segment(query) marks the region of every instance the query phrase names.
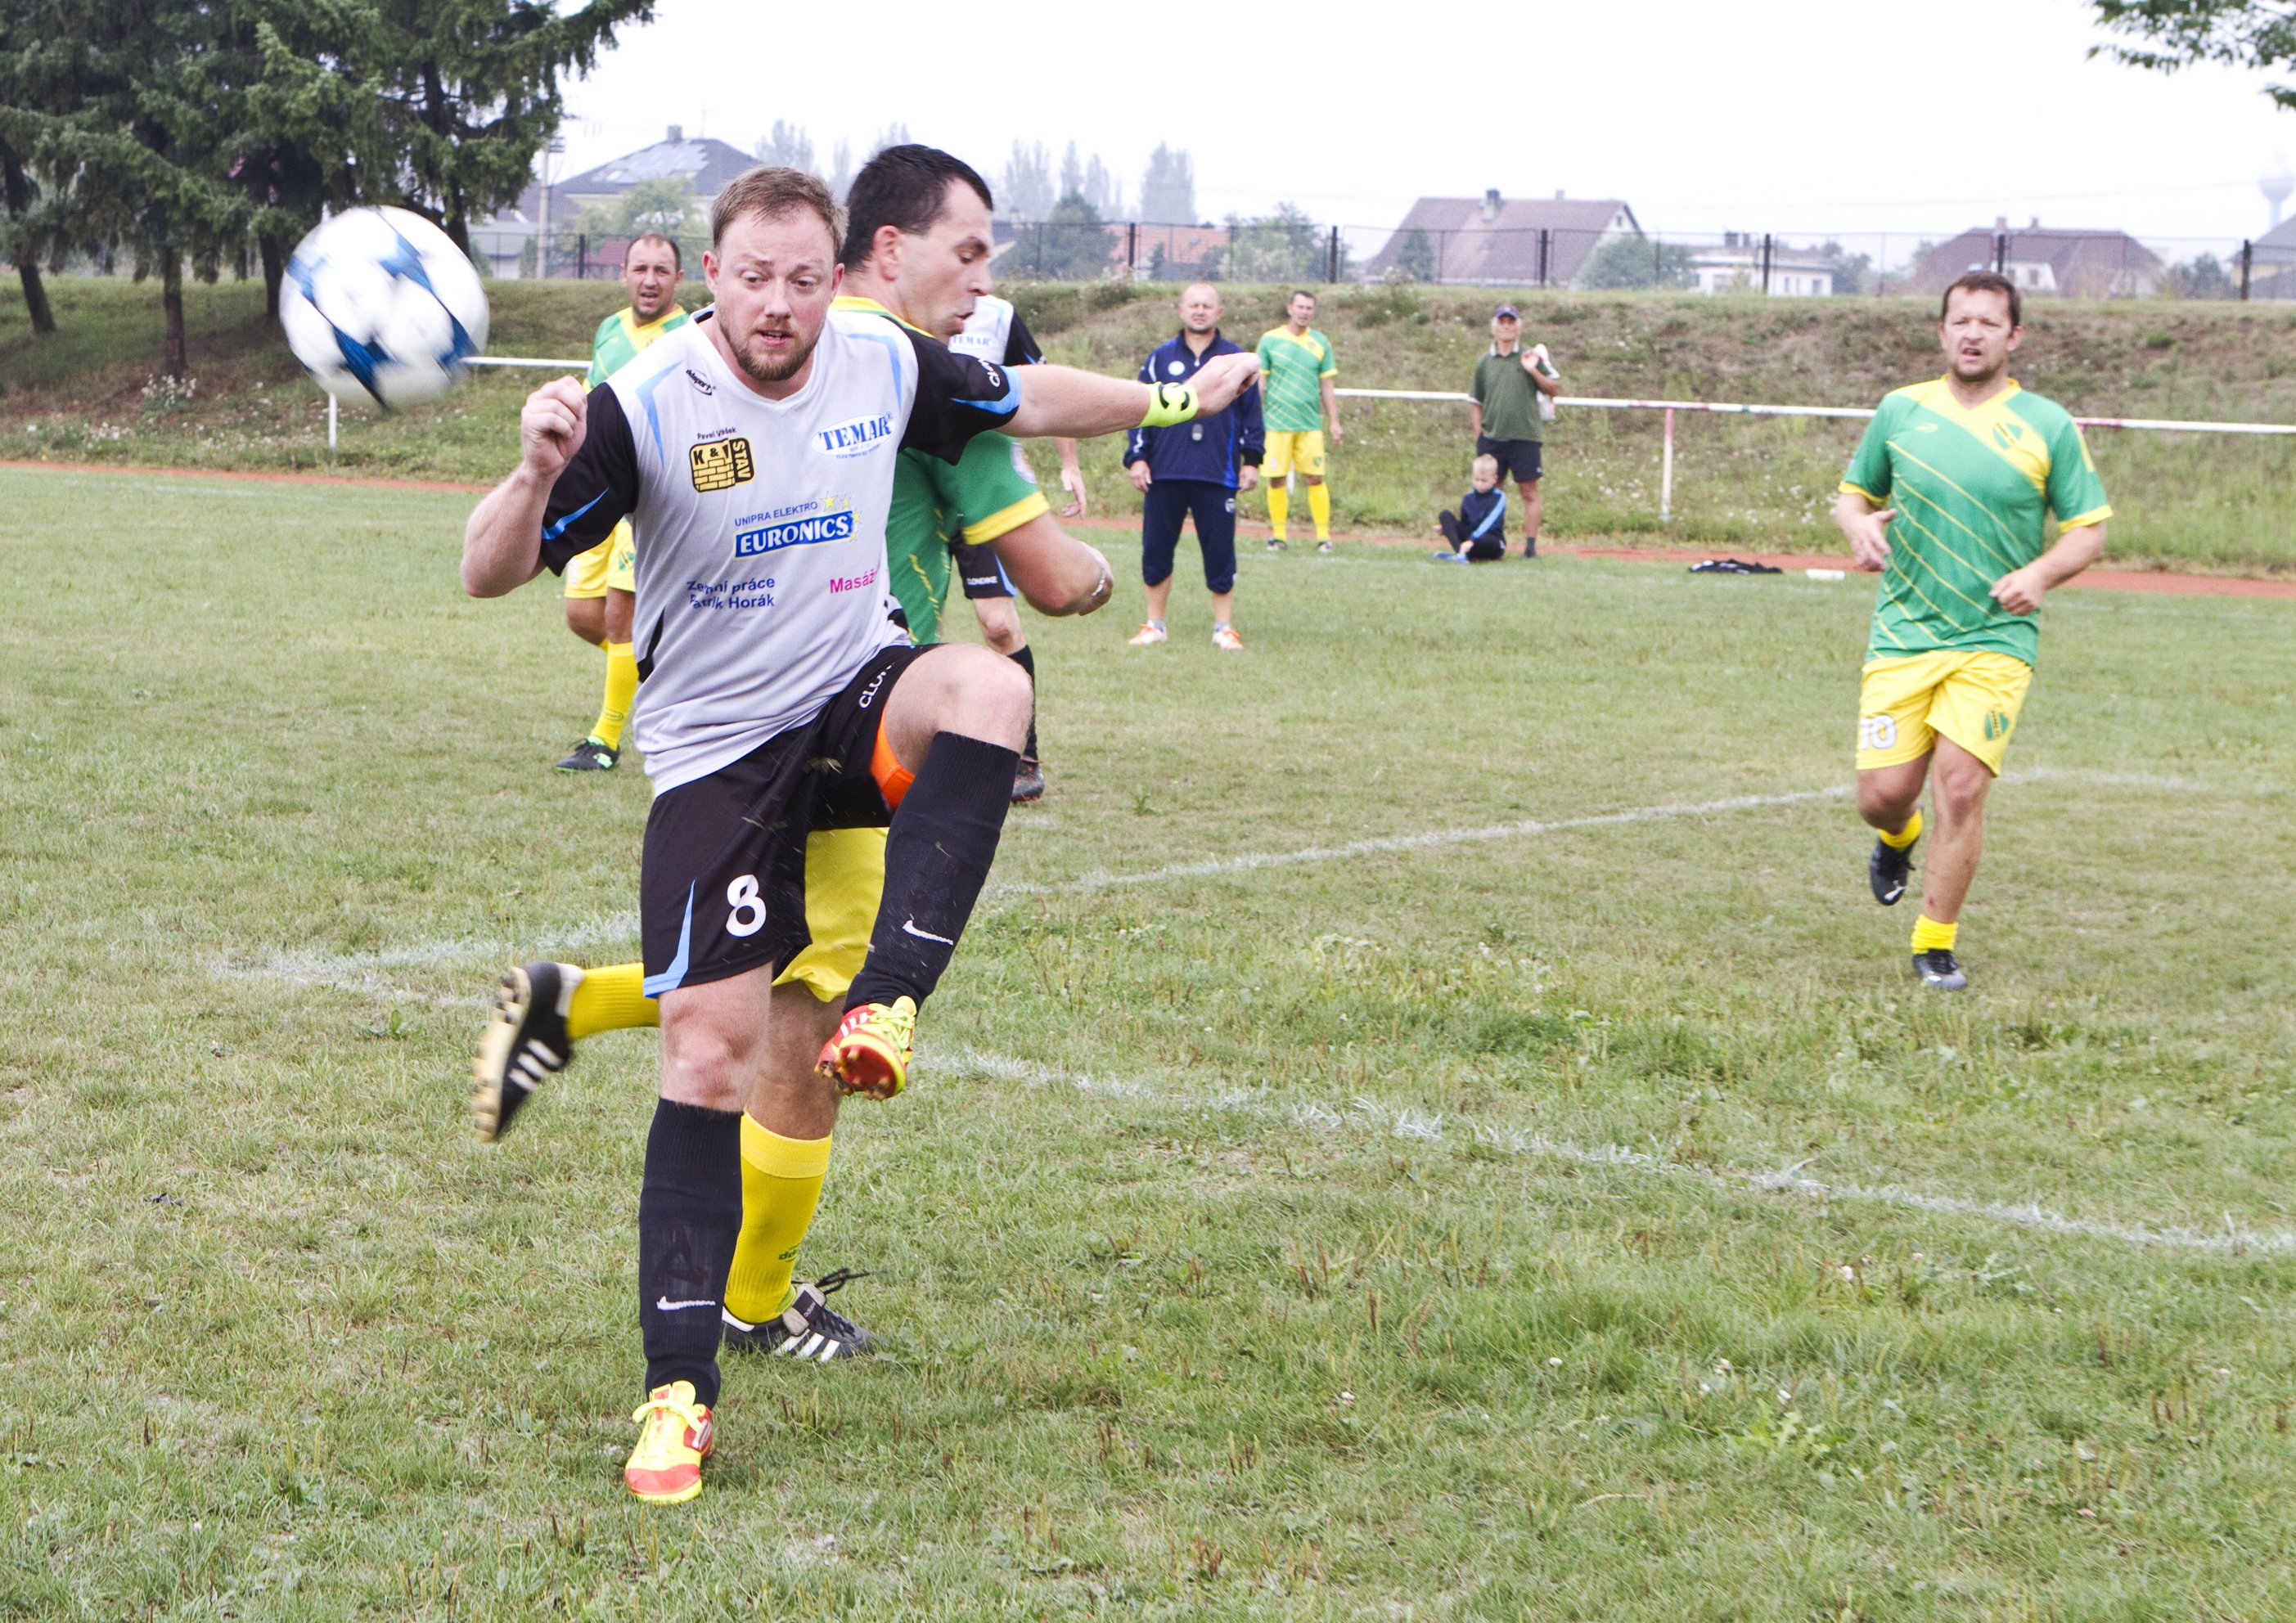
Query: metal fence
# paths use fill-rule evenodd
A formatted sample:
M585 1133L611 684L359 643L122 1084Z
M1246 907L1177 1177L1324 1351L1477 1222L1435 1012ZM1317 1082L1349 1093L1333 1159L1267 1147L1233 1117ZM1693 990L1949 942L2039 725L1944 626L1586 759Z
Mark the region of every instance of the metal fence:
M1472 223L1456 227L1345 225L1292 218L1226 225L998 223L995 266L1001 280L1082 283L1109 280L1423 283L1432 285L1839 298L1935 294L1964 271L1983 267L2007 275L2031 299L2296 299L2296 247L2237 238L2142 238L2121 231L1995 226L1949 232L1680 234L1620 229ZM631 237L574 231L480 230L472 234L472 257L495 278L614 279ZM698 275L703 234L676 233L688 275Z

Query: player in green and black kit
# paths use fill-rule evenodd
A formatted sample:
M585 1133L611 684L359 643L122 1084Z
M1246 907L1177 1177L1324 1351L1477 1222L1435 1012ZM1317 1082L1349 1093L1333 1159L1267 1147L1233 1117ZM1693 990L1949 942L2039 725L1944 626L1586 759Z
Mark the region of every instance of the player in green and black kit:
M557 766L569 771L610 770L614 766L639 677L631 642L635 600L635 545L627 521L604 542L570 562L564 573L565 615L570 630L606 652L607 667L602 709L591 732ZM603 319L594 336L591 364L585 386L594 389L661 336L685 324L688 317L675 301L682 270L682 253L675 241L651 233L636 239L627 249L621 275L630 306Z
M1285 545L1288 513L1287 475L1297 471L1306 482L1319 552L1332 553L1324 426L1328 418L1331 445L1336 447L1342 439L1334 384L1336 366L1329 338L1312 325L1317 302L1315 294L1303 290L1290 295L1286 323L1264 334L1256 348L1263 381L1266 449L1261 472L1273 533L1268 550L1280 552Z
M1923 912L1912 933L1913 970L1924 985L1947 991L1967 984L1956 954L1958 916L1981 853L1985 798L2004 757L2033 673L2041 596L2101 557L2110 507L2076 423L2061 406L2024 390L2006 375L2007 359L2021 340L2021 297L2013 283L1990 272L1969 272L1946 290L1939 327L1948 373L1885 396L1844 476L1834 513L1861 570L1882 574L1862 683L1857 761L1859 815L1878 832L1868 875L1876 901L1893 906L1906 888L1913 845L1924 831L1918 797L1928 781L1936 825L1923 874ZM2053 545L2046 533L2052 516L2061 530Z

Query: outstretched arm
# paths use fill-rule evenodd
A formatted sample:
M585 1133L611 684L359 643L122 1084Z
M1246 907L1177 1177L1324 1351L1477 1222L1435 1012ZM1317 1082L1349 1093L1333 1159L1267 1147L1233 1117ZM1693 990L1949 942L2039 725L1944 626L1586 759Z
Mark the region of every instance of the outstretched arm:
M1040 513L997 537L991 543L1013 585L1037 611L1052 616L1088 614L1104 604L1112 596L1113 574L1104 556L1093 547L1069 536L1048 512Z
M1113 379L1071 368L1048 365L1027 368L1020 379L1021 404L1001 430L1020 438L1051 436L1081 439L1125 430L1143 424L1161 389L1168 398L1177 392L1172 388ZM1189 383L1197 406L1192 416L1208 416L1226 408L1259 376L1256 357L1241 354L1218 357L1198 371Z
M587 396L571 379L553 379L530 394L521 414L521 464L476 506L467 526L461 578L466 593L478 598L504 595L533 578L541 569L540 537L550 494L557 478L585 441Z

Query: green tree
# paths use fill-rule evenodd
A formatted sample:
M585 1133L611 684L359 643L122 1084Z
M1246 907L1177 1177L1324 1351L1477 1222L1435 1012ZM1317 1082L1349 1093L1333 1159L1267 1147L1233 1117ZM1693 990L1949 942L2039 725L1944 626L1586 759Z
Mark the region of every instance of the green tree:
M1390 281L1421 283L1432 281L1437 271L1433 243L1424 228L1414 226L1407 235L1390 265L1389 275Z
M643 234L661 234L678 242L682 250L693 250L705 234L690 182L685 176L660 176L636 183L618 196L588 203L573 222L573 230L587 234L594 257L607 242L626 242Z
M2095 45L2088 53L2149 70L2169 72L2194 64L2215 63L2272 71L2296 67L2296 20L2286 0L2090 0L2099 25L2135 44ZM2283 108L2296 109L2296 86L2277 82L2267 86L2264 93Z
M1007 257L1016 275L1028 279L1054 281L1090 280L1106 276L1111 268L1111 234L1095 207L1078 192L1067 193L1054 205L1046 220L1020 226L1019 237Z
M1639 235L1624 234L1603 243L1588 259L1578 279L1578 285L1590 289L1642 289L1687 288L1695 284L1693 250L1686 244L1666 243Z
M2202 252L2191 261L2169 266L2163 275L2163 291L2170 297L2192 299L2230 299L2238 298L2238 284L2224 265L2213 255Z
M1275 282L1311 282L1324 280L1328 271L1328 233L1308 215L1292 202L1281 202L1274 214L1246 219L1232 215L1227 218L1228 242L1219 258L1219 276L1229 281Z

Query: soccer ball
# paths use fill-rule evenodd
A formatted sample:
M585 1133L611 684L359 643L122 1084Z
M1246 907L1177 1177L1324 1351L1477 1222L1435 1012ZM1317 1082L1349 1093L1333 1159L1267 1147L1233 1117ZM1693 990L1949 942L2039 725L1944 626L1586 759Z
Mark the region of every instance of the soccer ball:
M280 320L292 353L322 388L340 399L366 394L388 410L438 400L461 380L468 357L482 352L488 339L489 309L475 267L439 227L405 209L372 207L353 209L326 219L300 241L290 260L281 294Z

